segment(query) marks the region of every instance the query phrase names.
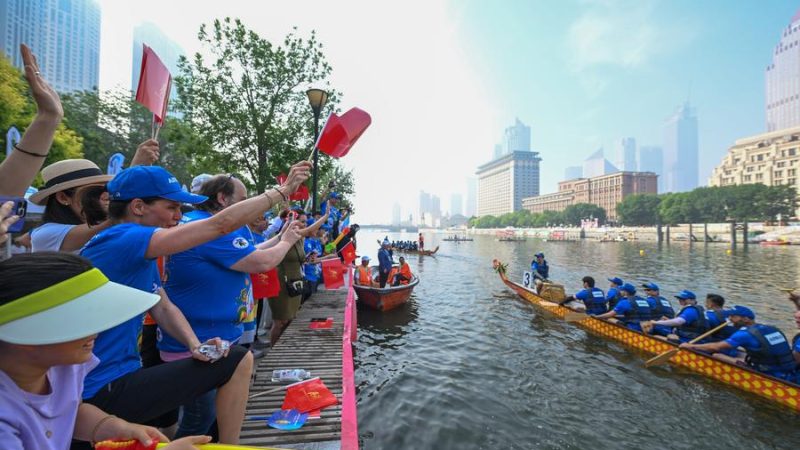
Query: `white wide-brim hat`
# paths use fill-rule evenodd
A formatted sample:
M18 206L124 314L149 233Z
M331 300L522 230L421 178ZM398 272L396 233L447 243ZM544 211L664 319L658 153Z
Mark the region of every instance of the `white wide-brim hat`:
M67 159L52 164L46 167L42 171L42 175L45 185L37 192L30 196L29 200L35 204L40 205L46 204L47 198L51 195L71 188L96 184L106 183L112 179L112 175L103 174L99 168L94 162L83 159Z
M74 277L0 306L0 341L23 345L41 345L61 343L77 340L109 329L147 311L159 301L160 296L109 281L98 269L92 269Z

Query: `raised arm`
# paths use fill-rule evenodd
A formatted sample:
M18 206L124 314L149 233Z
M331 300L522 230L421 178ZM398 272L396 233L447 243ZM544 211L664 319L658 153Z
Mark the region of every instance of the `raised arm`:
M285 183L278 188L270 189L265 193L237 203L226 208L208 219L193 221L180 226L161 230L153 235L145 256L150 259L173 254L192 248L221 236L232 232L248 223L253 221L277 203L285 200L309 177L311 163L307 161L302 161L292 166Z
M28 46L21 44L20 48L24 64L26 78L30 86L32 95L37 107L36 115L12 153L0 165L0 194L11 196L23 196L43 165L51 147L56 129L64 116L59 96L42 77L35 57Z
M278 244L270 248L256 250L240 260L230 267L233 270L248 273L261 273L272 269L282 262L286 254L298 240L302 238L300 231L300 223L294 221L282 235Z
M311 225L305 228L301 231L302 236L306 237L311 236L325 223L326 223L329 216L329 209L322 217Z

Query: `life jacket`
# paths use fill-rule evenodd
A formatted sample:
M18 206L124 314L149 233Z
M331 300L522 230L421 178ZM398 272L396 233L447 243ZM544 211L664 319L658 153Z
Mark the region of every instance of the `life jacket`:
M392 284L394 283L394 277L398 272L398 271L396 267L392 267L390 271L387 279L387 283Z
M712 329L724 323L726 319L724 314L722 311L712 310L708 310L704 313L708 323L709 329ZM736 330L736 329L733 325L728 325L708 338L715 341L722 340L729 338Z
M749 366L761 372L769 373L774 372L791 372L795 370L797 365L788 341L783 333L778 329L772 326L760 324L757 324L746 328L746 331L759 342L759 349L746 349L747 353L746 361Z
M409 266L407 262L401 266L399 271L400 275L404 276L406 278L401 280L400 279L400 283L406 285L404 284L409 284L409 283L413 276Z
M608 308L612 310L621 299L621 294L617 286L609 289L606 299L608 303Z
M371 271L369 267L364 267L362 264L357 267L359 281L358 282L359 285L371 285Z
M547 279L549 278L549 267L545 259L541 265L534 259L531 263L532 272L533 271L537 272L542 278Z
M675 312L670 302L665 298L661 296L656 297L648 297L648 300L653 299L655 304L652 311L654 320L658 320L665 316L670 319L675 317Z
M676 333L679 337L690 340L696 338L710 329L705 314L704 307L697 305L687 305L681 309L678 315L688 308L694 308L697 313L697 319L690 324L686 323L676 328Z
M638 323L643 321L652 320L653 316L653 309L646 300L638 296L628 297L627 299L630 303L632 307L631 310L627 311L621 320L626 324L631 323Z
M584 304L586 307L586 313L594 315L602 314L608 311L608 307L604 292L600 289L595 287L590 289L590 294L587 300L584 300Z

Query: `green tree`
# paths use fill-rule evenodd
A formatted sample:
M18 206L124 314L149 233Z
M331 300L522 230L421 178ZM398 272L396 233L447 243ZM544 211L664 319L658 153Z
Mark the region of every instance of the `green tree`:
M625 225L632 226L643 226L654 225L660 221L659 210L659 205L661 201L661 197L653 194L635 194L627 197L617 205L617 214L619 222Z
M583 203L577 203L579 204L570 205L561 213L565 224L577 226L581 224L581 220L593 218L597 218L599 223L601 224L605 223L607 216L605 209L595 204Z
M280 44L273 44L247 28L237 19L226 18L201 27L197 37L212 56L208 61L199 52L190 60L184 57L179 63L181 74L175 81L180 100L178 106L208 141L234 165L242 168L253 181L256 189L260 191L273 182L276 174L287 171L290 164L307 157L313 143L313 119L304 90L309 86L327 86L331 70L314 31L306 40L291 31ZM331 94L322 117L335 110L339 94L327 88ZM319 171L330 172L336 164L323 155L320 159Z
M22 73L12 65L8 59L0 56L0 161L5 158L6 135L7 129L14 125L22 134L34 119L36 107ZM83 158L83 145L81 137L63 123L57 128L52 146L45 161L45 166L62 159ZM33 184L37 187L41 185L41 178L37 177Z

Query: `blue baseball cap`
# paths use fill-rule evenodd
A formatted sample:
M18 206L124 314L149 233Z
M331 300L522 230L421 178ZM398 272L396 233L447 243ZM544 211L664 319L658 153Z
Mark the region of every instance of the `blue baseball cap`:
M728 316L739 316L748 318L754 321L755 317L755 313L749 308L741 305L735 305L732 309L728 311Z
M339 199L340 197L340 195L336 192L332 192L329 194L329 198L334 199Z
M634 294L636 293L636 289L632 284L628 283L624 283L620 288L621 291L626 292L630 294Z
M368 262L372 259L370 257L365 255L361 257L362 261L367 262Z
M676 295L675 296L676 298L684 300L689 299L696 300L696 295L691 291L687 290L683 290Z
M651 282L647 282L647 283L642 284L642 287L646 288L644 289L655 290L659 290L659 286L656 284Z
M107 185L107 190L112 201L123 200L130 200L138 198L158 197L183 203L196 204L206 201L208 197L185 192L182 188L176 177L160 166L135 166L119 172Z
M533 256L537 257L541 257L544 258L545 254L544 256L544 253L540 253L542 252L536 254Z
M615 278L608 278L608 281L613 283L617 285L617 286L621 286L624 284L623 280L618 277L613 277Z

